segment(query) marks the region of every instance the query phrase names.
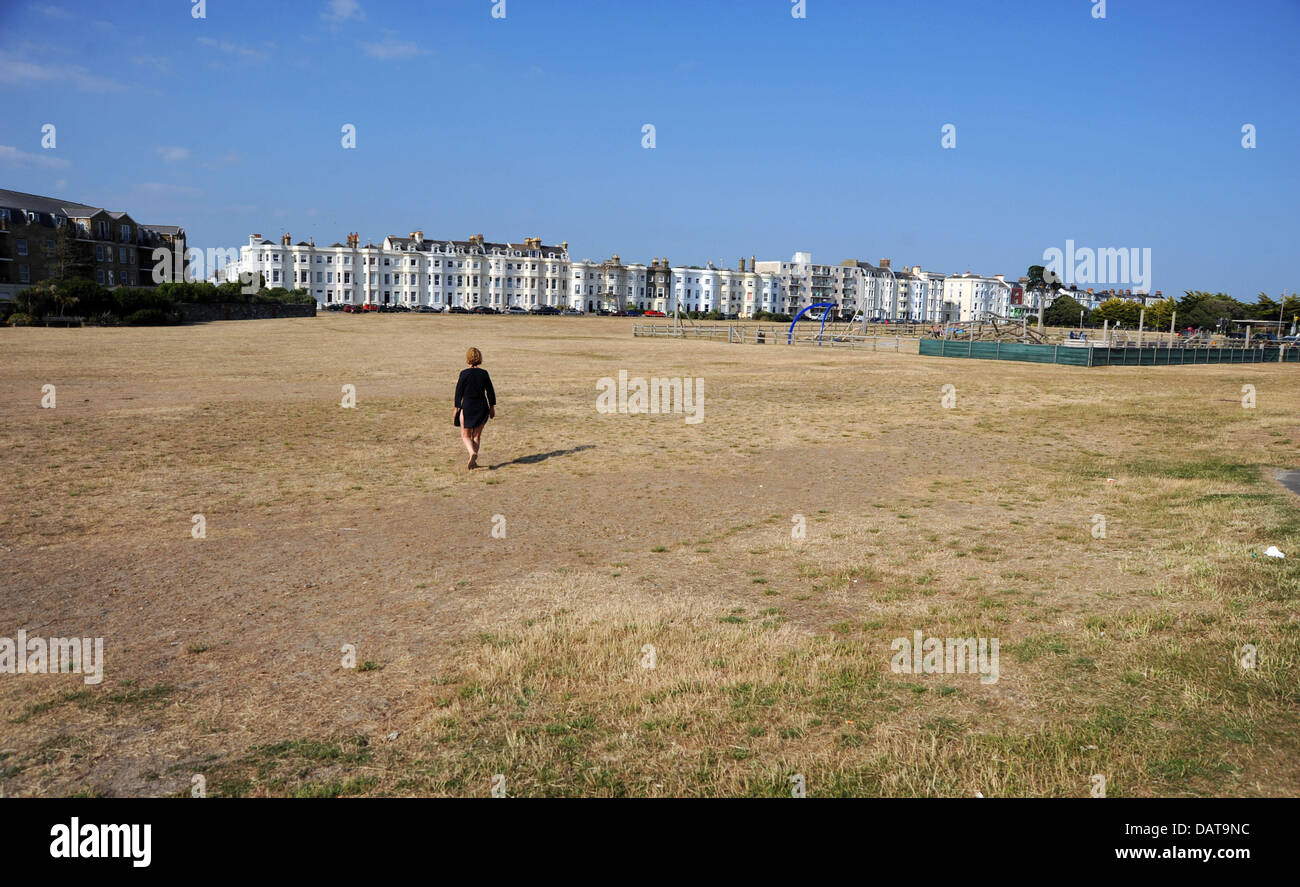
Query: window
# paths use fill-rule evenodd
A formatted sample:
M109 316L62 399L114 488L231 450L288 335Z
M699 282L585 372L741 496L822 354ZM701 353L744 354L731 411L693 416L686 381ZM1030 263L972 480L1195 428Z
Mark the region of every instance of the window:
M29 266L24 264L25 265L19 265L19 283L30 283L30 271Z
M26 239L17 239L17 254L20 256L28 256L28 245Z

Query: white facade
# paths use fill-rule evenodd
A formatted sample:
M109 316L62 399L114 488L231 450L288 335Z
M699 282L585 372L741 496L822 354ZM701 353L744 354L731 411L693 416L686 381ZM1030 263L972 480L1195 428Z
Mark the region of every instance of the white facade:
M360 246L357 234L349 235L346 244L316 245L311 241L292 244L286 234L278 244L254 234L241 249L238 261L225 266L226 281L237 280L244 271L263 275L267 286L306 290L322 306L335 303L446 307L487 305L499 309L512 306L528 308L540 305L564 306L568 299L569 265L567 246L544 246L539 238L526 238L523 243L489 243L478 234L465 241L427 240L419 230L406 237L387 236L381 245Z
M957 321L977 320L989 313L1005 317L1010 315L1011 286L1002 275L986 277L968 272L958 275L949 276L944 282L944 301L953 303L957 308Z
M527 238L521 243L489 243L479 234L462 241L426 239L420 230L405 237L387 236L381 244L360 245L358 234L349 234L346 242L317 247L312 241L291 243L287 234L277 244L254 234L225 269L225 280L237 280L243 271L264 276L266 286L306 290L320 305L361 304L471 308L482 305L496 308L572 307L587 312L628 309L711 312L748 317L760 311L793 315L815 303L831 303L839 317L937 322L975 319L988 313L1010 316L1012 287L1002 275L988 277L970 273L948 276L916 266L894 271L886 258L878 266L852 258L835 265L816 264L808 251L795 252L789 261L740 261L735 269L670 265L667 259L656 258L649 264L624 264L616 254L606 261L570 261L568 243L546 247L539 238ZM1036 294L1028 293L1024 310L1037 311ZM1090 306L1089 294L1071 293Z
M574 261L570 267L571 293L568 303L570 307L589 312L601 310L624 310L630 307L644 308L648 305L647 286L648 268L642 263L623 264L616 253L607 261L598 263L591 260Z
M754 261L751 257L749 269L741 259L736 270L718 268L711 263L705 268L680 266L671 269L671 298L664 309L670 313L680 307L681 311L718 312L724 315L751 316L758 310L774 311L787 309L770 307L780 303L782 290L778 275L768 272L754 270Z
M944 282L947 275L938 272L926 271L919 266L914 266L908 269L908 273L914 281L920 304L917 311L915 300L912 317L922 322L939 323L955 320L959 314L957 306L946 301L944 295Z

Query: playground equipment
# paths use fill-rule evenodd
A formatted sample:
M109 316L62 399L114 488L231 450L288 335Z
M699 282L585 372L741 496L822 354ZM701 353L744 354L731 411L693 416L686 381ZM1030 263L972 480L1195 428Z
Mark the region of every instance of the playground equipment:
M792 344L794 331L797 324L802 316L809 311L816 308L823 309L821 315L821 325L818 332L817 341L819 346L821 343L827 318L829 317L831 311L837 307L835 303L826 302L822 303L815 303L808 306L799 311L794 318L789 328L787 339L787 344Z
M1017 320L985 311L977 320L945 323L942 339L959 339L963 341L988 341L1013 342L1027 344L1046 344L1046 339L1040 333L1029 327L1027 317Z

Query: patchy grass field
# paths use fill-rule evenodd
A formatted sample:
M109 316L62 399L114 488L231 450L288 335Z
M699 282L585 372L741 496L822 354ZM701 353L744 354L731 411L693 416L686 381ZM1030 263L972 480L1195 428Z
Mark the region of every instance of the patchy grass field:
M1109 795L1300 795L1300 500L1273 480L1277 469L1300 467L1300 378L1294 365L1087 369L821 350L633 339L626 319L327 315L314 319L236 322L168 329L0 330L0 410L5 479L0 521L0 635L104 637L105 677L0 674L0 783L8 795L187 795L197 774L212 795L488 794L498 773L510 795L786 795L800 773L810 795L1088 795L1099 773ZM631 375L704 378L705 420L596 413L596 380L624 369ZM999 676L892 673L892 639L924 636L999 638ZM451 390L468 344L482 348L501 403L486 432L481 470L469 474L451 417ZM56 385L57 408L40 409L42 384ZM340 408L343 385L356 385L356 409ZM1255 669L1240 667L1243 644L1258 651ZM940 406L943 385L956 386L956 408ZM1242 408L1244 384L1256 386L1257 408ZM191 538L194 514L204 515L206 539ZM346 644L356 646L356 668L341 667Z

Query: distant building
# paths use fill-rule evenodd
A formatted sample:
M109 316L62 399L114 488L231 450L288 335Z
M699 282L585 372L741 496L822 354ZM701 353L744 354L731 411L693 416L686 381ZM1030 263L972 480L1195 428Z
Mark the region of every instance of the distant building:
M967 271L962 274L947 277L944 282L944 301L954 304L957 310L956 320L963 321L977 320L991 314L1007 318L1011 313L1011 299L1012 285L1001 275L986 277Z
M60 230L67 228L82 247L88 275L102 286L155 286L153 250L160 247L185 255L185 230L178 226L137 223L129 214L50 197L0 189L0 300L11 301L18 292L33 284L59 275L56 246Z
M571 263L570 270L572 288L568 303L569 307L590 312L601 310L625 310L630 307L644 308L647 301L647 267L639 262L624 266L618 254L614 254L610 259L603 262L584 260Z
M268 288L303 289L314 297L320 307L332 304L362 304L472 308L481 305L502 309L513 306L528 308L543 305L562 307L568 302L570 269L567 243L545 246L539 238L527 238L521 243L487 242L481 234L462 240L435 240L417 230L404 237L390 235L380 244L359 245L359 234L348 234L346 242L317 247L312 240L293 243L287 233L278 244L255 233L241 249L238 260L225 266L225 280L238 281L242 273L261 274Z
M773 272L755 269L756 259L751 257L747 267L744 258L738 260L736 269L719 268L711 262L704 268L696 266L680 266L670 269L671 296L660 310L672 312L679 306L682 311L718 312L724 315L751 316L758 311L778 312L789 310L782 306L781 287L778 275Z

